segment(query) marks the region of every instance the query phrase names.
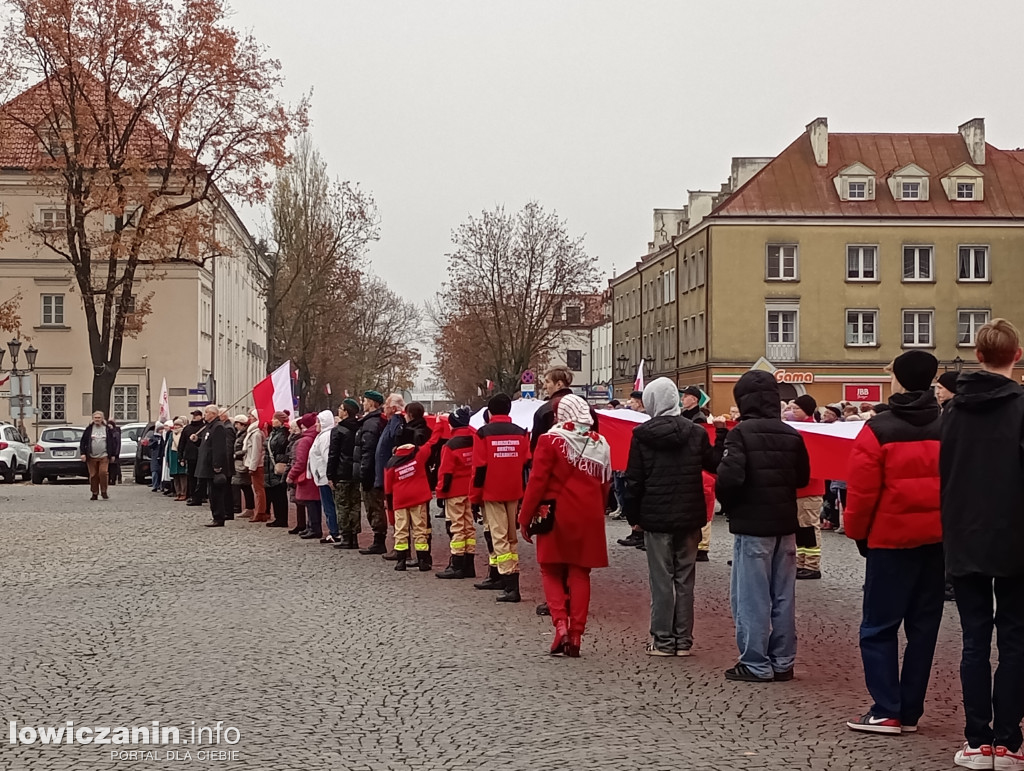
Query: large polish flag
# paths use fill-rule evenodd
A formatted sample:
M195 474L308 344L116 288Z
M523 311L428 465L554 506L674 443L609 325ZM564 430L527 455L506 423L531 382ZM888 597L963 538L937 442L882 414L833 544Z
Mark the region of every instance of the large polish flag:
M269 423L272 419L275 412L282 411L291 412L294 408L292 397L290 360L284 363L268 376L255 385L252 393L261 424Z

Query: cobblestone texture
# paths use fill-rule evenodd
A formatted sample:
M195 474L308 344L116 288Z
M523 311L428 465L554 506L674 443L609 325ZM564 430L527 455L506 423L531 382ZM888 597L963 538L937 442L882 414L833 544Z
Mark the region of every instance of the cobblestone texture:
M877 737L851 734L843 723L868 707L856 642L863 566L854 546L841 536L824 534L824 580L798 584L799 651L796 681L766 685L732 684L721 675L736 657L728 600L729 537L724 520L716 519L710 564L699 564L694 657L653 660L643 654L649 612L644 554L613 544L628 531L625 523L608 523L612 566L595 573L591 624L580 660L549 659L550 627L533 609L542 598L531 546L523 544L523 604L496 605L493 593L474 591L467 581L441 581L415 571L399 574L381 559L336 550L238 519L223 529L202 528L209 515L130 485L111 489L112 501L92 503L81 484L28 485L0 486L5 537L0 543L0 769L209 768L281 771L292 769L658 769L862 771L948 768L962 732L956 669L959 631L953 608L947 605L925 718L917 736ZM5 722L16 719L21 725L112 724L213 725L219 720L240 730L237 761L111 761L109 746L10 746ZM444 547L435 550L435 570L448 560Z

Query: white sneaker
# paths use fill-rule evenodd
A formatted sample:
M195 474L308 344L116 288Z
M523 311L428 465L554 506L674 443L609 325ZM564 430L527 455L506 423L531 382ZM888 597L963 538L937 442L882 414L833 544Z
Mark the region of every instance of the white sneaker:
M1014 752L1009 751L1006 747L998 746L993 749L994 755L994 768L998 771L1019 771L1024 770L1024 748Z
M654 643L648 643L645 648L645 652L648 656L661 657L673 657L676 653L672 652L663 651L655 647Z
M965 742L961 750L957 751L954 757L954 763L959 766L972 769L994 769L994 754L992 746L988 745L983 745L977 748L972 748Z

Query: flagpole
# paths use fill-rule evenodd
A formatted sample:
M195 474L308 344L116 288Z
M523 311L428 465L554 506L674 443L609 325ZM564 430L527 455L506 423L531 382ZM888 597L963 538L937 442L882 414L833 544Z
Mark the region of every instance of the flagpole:
M251 388L248 392L238 399L229 405L225 408L229 410L233 407L244 400L253 393L254 389L255 388Z

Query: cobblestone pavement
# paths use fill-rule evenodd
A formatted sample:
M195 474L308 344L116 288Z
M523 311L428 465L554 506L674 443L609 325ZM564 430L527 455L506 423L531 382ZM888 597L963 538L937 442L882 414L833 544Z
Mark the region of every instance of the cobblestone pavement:
M322 768L373 771L380 769L804 769L863 770L952 768L951 755L962 739L956 668L959 624L947 606L925 719L917 736L877 737L851 734L843 722L868 707L857 646L862 563L853 544L834 534L823 535L825 580L798 585L800 651L795 682L766 685L730 684L721 675L736 656L727 596L731 539L721 518L715 524L711 563L699 565L695 654L691 659L645 657L648 603L644 554L613 545L627 530L625 523L608 523L612 567L595 573L591 625L578 661L548 658L551 627L533 608L542 598L531 546L523 544L523 604L496 605L493 593L474 591L467 581L441 581L415 571L398 574L382 559L332 549L242 520L221 529L202 528L209 515L133 486L111 488L112 501L92 503L81 484L0 486L5 538L0 543L0 717L23 725L144 725L156 719L165 725L237 726L241 736L235 760L200 760L191 746L192 764L163 760L111 760L110 747L9 745L4 724L0 769L204 768L277 770ZM437 548L437 568L448 556Z

